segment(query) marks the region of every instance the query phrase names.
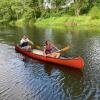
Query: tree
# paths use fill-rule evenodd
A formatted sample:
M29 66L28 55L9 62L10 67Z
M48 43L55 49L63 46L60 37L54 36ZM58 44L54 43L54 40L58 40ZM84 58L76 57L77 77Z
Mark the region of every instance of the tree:
M94 2L94 6L98 6L96 7L100 8L100 0L95 0Z
M87 7L89 2L88 1L90 0L74 0L74 3L72 5L73 10L74 8L74 12L76 16L79 16L82 9Z

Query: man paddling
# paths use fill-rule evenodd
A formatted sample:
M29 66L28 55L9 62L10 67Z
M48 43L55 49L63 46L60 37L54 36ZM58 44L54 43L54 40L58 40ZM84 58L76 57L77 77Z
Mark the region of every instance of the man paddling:
M35 44L30 40L29 39L25 34L20 41L20 44L21 48L26 50L29 51L33 48L30 46ZM30 44L32 45L29 45Z

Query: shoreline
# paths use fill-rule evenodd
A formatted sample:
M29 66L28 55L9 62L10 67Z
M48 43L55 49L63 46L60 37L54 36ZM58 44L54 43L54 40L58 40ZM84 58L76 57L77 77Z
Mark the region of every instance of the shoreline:
M16 21L13 21L9 22L9 25L12 26L22 27L26 25L32 26L36 26L42 28L48 27L60 29L69 28L67 29L71 29L75 28L73 29L78 30L86 29L84 30L91 29L95 29L100 31L100 19L93 19L89 16L81 16L77 17L73 16L74 17L70 16L63 16L61 17L52 17L44 19L45 18L38 18L34 23L34 20L32 19L28 21L27 21L24 19L20 19Z

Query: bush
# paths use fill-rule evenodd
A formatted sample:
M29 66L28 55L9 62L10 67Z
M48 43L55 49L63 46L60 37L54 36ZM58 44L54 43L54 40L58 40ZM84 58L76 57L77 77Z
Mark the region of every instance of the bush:
M98 7L94 6L94 8L93 6L89 13L89 17L90 15L92 19L100 19L100 9Z
M76 15L75 14L73 7L67 7L66 10L67 10L67 14L71 15L72 16Z

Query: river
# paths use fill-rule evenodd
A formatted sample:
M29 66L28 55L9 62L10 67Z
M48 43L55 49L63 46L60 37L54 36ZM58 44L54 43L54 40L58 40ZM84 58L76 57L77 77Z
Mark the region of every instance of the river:
M70 30L64 29L66 30L48 28L26 27L20 28L4 26L0 27L0 100L99 100L100 98L100 32L91 30L73 30L75 29ZM71 68L65 68L61 66L46 63L36 60L31 59L22 55L21 54L16 52L15 49L14 44L19 42L23 34L27 34L32 41L37 45L39 45L43 50L43 47L45 40L51 40L57 47L62 48L68 45L69 45L71 46L71 50L67 51L61 53L61 55L66 57L71 56L82 56L85 62L85 66L83 70L79 70Z

